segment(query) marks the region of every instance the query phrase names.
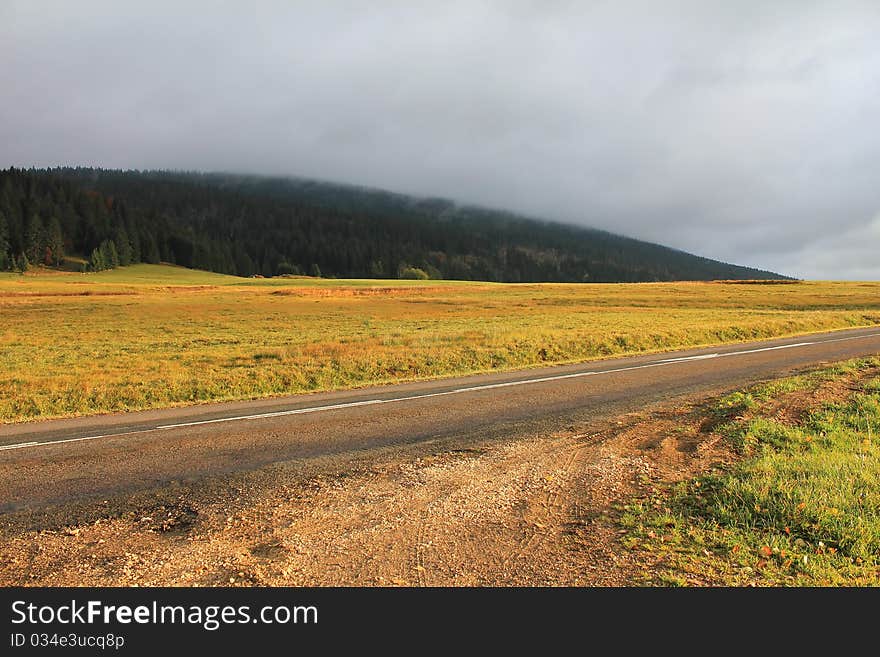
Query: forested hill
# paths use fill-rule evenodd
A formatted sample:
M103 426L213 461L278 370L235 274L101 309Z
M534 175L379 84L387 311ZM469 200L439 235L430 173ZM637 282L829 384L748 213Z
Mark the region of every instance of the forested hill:
M46 170L9 169L0 172L0 269L20 268L28 263L58 264L65 253L85 255L94 270L137 262L167 262L239 276L293 274L378 278L415 277L520 282L532 281L589 282L782 278L777 274L718 262L668 248L599 231L521 217L505 212L458 205L447 200L416 198L387 192L298 179L156 171L124 171L80 168L61 168Z

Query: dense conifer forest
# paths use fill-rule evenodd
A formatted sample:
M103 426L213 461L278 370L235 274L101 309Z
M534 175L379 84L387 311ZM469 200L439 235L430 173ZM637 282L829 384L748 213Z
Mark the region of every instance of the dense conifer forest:
M86 258L85 270L99 270L141 262L164 262L240 276L298 274L352 278L435 278L516 282L624 282L729 279L776 279L778 274L728 264L606 232L528 218L506 212L456 204L449 200L420 198L376 190L300 179L168 171L128 171L85 168L23 169L0 170L0 270L22 270L37 264L59 267L70 254Z

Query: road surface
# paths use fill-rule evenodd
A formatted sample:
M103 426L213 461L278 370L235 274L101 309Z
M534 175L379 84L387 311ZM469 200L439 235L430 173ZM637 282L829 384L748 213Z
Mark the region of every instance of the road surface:
M251 470L275 463L316 459L429 441L462 444L548 432L574 424L582 426L669 399L699 393L711 394L816 364L880 353L880 328L874 327L767 341L622 358L579 364L246 402L229 403L2 426L0 430L0 510L36 509L53 504L145 490L175 482L190 482L216 475Z

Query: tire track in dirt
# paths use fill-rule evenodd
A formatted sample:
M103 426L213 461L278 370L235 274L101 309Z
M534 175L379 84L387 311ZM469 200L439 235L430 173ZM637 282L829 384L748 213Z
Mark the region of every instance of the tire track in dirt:
M507 555L502 563L503 570L508 570L513 562L518 562L523 560L549 538L550 534L554 531L559 515L565 512L565 506L560 503L560 488L565 482L559 481L550 490L545 489L536 500L532 500L529 506L527 517L522 518L527 529L513 552ZM565 458L560 470L559 476L565 476L571 474L573 465L578 457L582 455L586 447L569 448L570 455Z

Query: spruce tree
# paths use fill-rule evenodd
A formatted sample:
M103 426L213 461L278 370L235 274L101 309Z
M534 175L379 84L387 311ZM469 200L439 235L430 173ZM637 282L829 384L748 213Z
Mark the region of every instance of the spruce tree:
M160 251L155 238L151 233L145 233L142 242L143 247L142 261L152 264L158 264L161 259Z
M133 264L142 262L142 258L141 241L137 230L129 230L128 233L130 235L131 251L131 263Z
M46 245L50 255L51 262L46 264L53 264L56 266L60 265L64 256L64 243L62 231L59 219L57 217L53 217L50 222L48 231Z
M111 269L118 267L120 263L118 253L115 244L112 240L104 240L101 244L100 248L101 254L104 264L104 268Z
M12 259L10 253L9 230L5 214L1 209L0 212L0 271L10 269L12 266Z
M25 228L24 245L24 252L27 257L28 261L35 264L40 262L44 253L44 236L43 223L38 214L32 213Z
M89 269L94 272L101 271L106 269L102 252L100 248L95 248L91 253L89 261Z
M124 227L119 227L115 232L113 242L118 255L119 263L122 266L126 266L132 264L132 249L128 234Z
M235 266L237 276L248 277L253 275L255 271L254 263L248 254L243 251L238 251L236 255Z

